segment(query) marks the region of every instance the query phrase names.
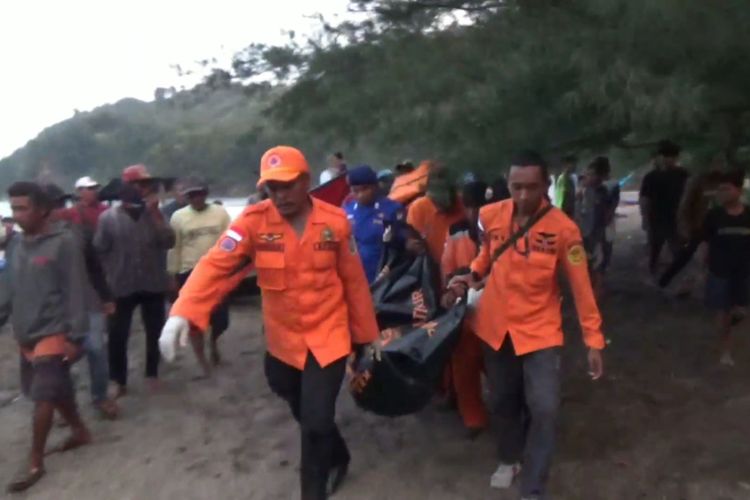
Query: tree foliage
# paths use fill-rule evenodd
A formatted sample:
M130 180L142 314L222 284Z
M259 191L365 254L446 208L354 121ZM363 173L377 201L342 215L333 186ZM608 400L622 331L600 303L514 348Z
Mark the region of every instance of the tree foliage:
M345 142L355 149L365 147L391 159L409 153L440 156L461 168L490 168L505 161L513 150L532 145L554 155L564 152L597 152L617 149L645 154L658 139L669 136L684 143L700 159L721 152L736 162L746 155L748 136L750 67L744 63L750 55L750 4L740 0L529 0L357 0L350 3L359 20L322 26L320 34L306 45L296 42L278 50L286 51L279 65L285 74L299 75L273 106L272 111L285 127L313 135L325 143ZM260 55L267 72L280 60ZM258 62L246 59L246 70Z
M78 176L91 175L103 182L118 176L124 166L143 161L156 175L175 176L197 175L209 180L216 192L244 195L254 190L260 157L266 149L276 144L281 135L264 114L280 90L268 84L240 85L232 82L233 76L225 71L213 71L203 84L189 91L178 92L174 89L156 89L153 103L127 99L86 112L78 112L74 117L46 129L36 138L7 158L0 161L0 189L4 190L12 181L24 179L44 179L68 188ZM315 163L325 155L323 151L299 138Z
M350 162L387 166L405 158L438 157L458 169L493 171L506 164L513 151L532 146L554 157L567 153L590 154L607 153L633 164L644 159L658 139L669 137L685 145L697 167L719 152L737 164L750 159L750 29L750 2L739 0L351 0L349 17L335 24L320 18L320 30L305 39L291 32L285 45L252 44L236 55L231 68L211 70L203 84L191 90L156 89L154 103L127 100L76 116L48 129L10 157L0 161L0 185L19 178L49 177L66 184L79 175L114 176L127 164L145 162L162 175L199 174L213 180L217 188L252 191L259 158L266 147L281 143L299 145L317 168L327 152L344 149ZM217 61L204 61L204 70Z

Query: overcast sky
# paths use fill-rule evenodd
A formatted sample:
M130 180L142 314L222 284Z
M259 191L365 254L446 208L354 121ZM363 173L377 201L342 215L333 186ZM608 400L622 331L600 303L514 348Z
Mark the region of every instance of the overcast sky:
M214 0L203 2L168 0L130 0L126 2L102 0L4 0L0 2L0 60L3 68L0 86L0 158L8 155L34 137L44 128L71 116L74 110L89 110L99 105L128 97L150 100L156 87L179 86L190 81L179 79L171 65L189 66L196 61L215 57L228 62L234 53L252 42L278 42L283 40L282 31L310 32L316 22L306 16L318 12L328 16L345 13L348 0Z

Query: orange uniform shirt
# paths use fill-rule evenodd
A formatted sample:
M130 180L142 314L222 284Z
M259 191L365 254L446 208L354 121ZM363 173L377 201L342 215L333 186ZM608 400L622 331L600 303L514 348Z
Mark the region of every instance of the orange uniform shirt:
M479 249L477 244L471 237L469 230L469 221L464 221L452 225L449 230L449 235L446 242L441 262L441 274L445 280L450 277L458 270L464 268L469 268L472 262L477 256Z
M469 229L469 222L465 220L451 226L442 257L441 264L441 275L443 286L446 286L455 273L459 270L469 270L473 261L477 256L479 252L479 246L471 236ZM465 316L464 327L470 331L472 335L475 329L476 321L476 315L474 310L470 309Z
M268 352L283 362L302 370L309 350L323 367L349 354L353 343L369 343L377 339L379 332L368 284L343 210L312 198L312 209L302 236L298 237L294 230L281 216L269 200L248 207L232 224L225 234L200 262L181 292L170 313L188 319L193 326L205 331L208 326L211 311L227 292L226 280L232 280L235 272L247 265L248 257L256 265L258 285L262 292L263 314Z
M440 212L436 206L427 196L415 200L409 207L407 215L407 223L420 233L425 240L429 253L435 262L440 264L451 225L463 220L465 215L463 206L459 200L450 212Z
M496 350L502 346L506 336L510 334L517 356L563 344L562 320L557 273L558 267L564 270L571 285L582 330L585 344L593 348L602 349L606 345L601 330L601 318L591 287L586 257L578 227L559 209L553 208L523 237L522 237L490 267L491 257L496 248L515 231L512 220L514 205L511 199L482 207L480 214L480 223L484 234L480 253L471 265L472 271L483 277L490 274L477 311L476 334Z

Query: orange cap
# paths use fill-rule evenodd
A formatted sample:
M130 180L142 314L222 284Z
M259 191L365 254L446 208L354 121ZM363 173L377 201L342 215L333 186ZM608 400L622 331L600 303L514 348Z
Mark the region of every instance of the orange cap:
M262 157L260 167L260 178L257 185L259 187L268 181L272 181L289 182L297 179L300 175L309 173L309 167L307 161L301 151L295 148L288 146L277 146L267 151Z

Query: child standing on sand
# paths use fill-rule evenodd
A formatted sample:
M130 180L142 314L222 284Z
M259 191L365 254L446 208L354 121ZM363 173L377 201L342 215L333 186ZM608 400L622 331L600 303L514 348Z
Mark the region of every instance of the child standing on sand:
M706 294L707 306L717 311L717 320L721 343L721 365L734 366L734 361L731 354L731 330L745 317L745 309L748 304L750 283L750 207L742 201L744 171L733 171L723 175L718 187L718 198L720 206L708 212L704 225L703 239L708 242L708 262L709 276L707 282Z

